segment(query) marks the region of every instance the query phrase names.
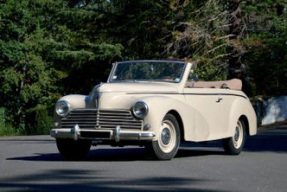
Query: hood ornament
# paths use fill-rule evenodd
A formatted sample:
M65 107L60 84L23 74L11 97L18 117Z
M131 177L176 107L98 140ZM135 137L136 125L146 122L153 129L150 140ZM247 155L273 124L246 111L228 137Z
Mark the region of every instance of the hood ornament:
M93 95L93 99L95 107L96 108L98 109L99 107L100 91L100 88L102 84L100 84L94 87Z

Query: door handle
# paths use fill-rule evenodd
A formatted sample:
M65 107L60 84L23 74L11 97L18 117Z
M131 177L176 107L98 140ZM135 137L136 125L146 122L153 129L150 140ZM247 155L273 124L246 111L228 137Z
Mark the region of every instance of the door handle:
M220 100L223 100L223 98L218 97L216 102L218 103L222 101Z

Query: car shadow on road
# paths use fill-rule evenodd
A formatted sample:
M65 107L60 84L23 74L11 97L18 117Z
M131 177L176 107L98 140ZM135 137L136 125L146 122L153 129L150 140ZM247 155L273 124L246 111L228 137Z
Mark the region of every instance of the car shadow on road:
M84 160L80 160L83 161L105 162L107 161L113 162L120 161L154 161L155 159L143 148L138 148L132 147L134 148L118 148L98 149L94 149L90 151L88 157ZM5 159L8 160L12 160L33 161L64 161L64 160L59 153L49 153L45 154L37 153L32 154L34 155L29 156L15 157ZM190 157L200 156L215 155L220 155L224 154L223 151L211 150L201 150L189 149L183 148L185 149L179 149L178 153L175 158Z
M261 152L259 153L268 152L283 153L287 153L287 129L285 128L283 129L260 129L258 130L258 134L254 136L247 136L246 138L245 145L243 151L246 152ZM188 143L184 145L184 146L189 148L193 150L192 153L193 156L196 151L195 152L194 147L199 147L198 154L200 155L201 153L205 155L206 154L210 153L211 154L216 154L220 155L225 153L219 148L223 149L221 141L211 141L213 142L199 143Z
M65 191L69 192L88 191L100 191L117 192L144 191L148 192L161 191L177 191L181 192L188 191L203 192L207 191L214 192L219 192L219 190L205 190L203 185L203 189L197 188L207 182L214 182L210 180L196 178L167 176L155 176L136 178L132 178L122 177L116 178L105 172L96 170L59 169L57 170L53 170L39 171L33 174L28 174L1 179L0 182L0 191L9 189L9 190L25 192L38 191L46 192L51 191Z
M259 131L258 135L251 137L247 137L244 149L244 151L255 152L270 152L283 153L287 153L287 130L286 128L284 129L277 129L263 130L259 130Z

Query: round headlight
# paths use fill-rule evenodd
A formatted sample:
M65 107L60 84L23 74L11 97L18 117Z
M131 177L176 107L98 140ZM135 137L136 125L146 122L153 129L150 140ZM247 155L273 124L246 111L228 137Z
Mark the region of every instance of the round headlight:
M68 115L71 109L71 107L69 103L67 101L61 100L62 101L58 101L56 105L56 112L59 116L64 117Z
M147 104L141 101L137 102L136 102L133 107L132 109L133 113L136 118L142 119L146 116L148 112L148 108Z

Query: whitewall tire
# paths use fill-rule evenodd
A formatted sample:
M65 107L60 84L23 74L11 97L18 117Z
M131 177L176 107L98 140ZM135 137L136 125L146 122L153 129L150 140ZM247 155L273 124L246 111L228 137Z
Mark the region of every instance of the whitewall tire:
M236 155L240 154L243 149L245 141L246 133L246 129L244 121L240 120L239 119L236 125L235 130L233 137L225 139L223 139L223 145L224 149L227 154Z
M160 160L170 160L177 154L180 142L180 130L179 125L176 118L171 114L167 114L164 118L161 125L159 132L159 137L157 141L153 141L148 147L149 151L153 153L154 157Z

